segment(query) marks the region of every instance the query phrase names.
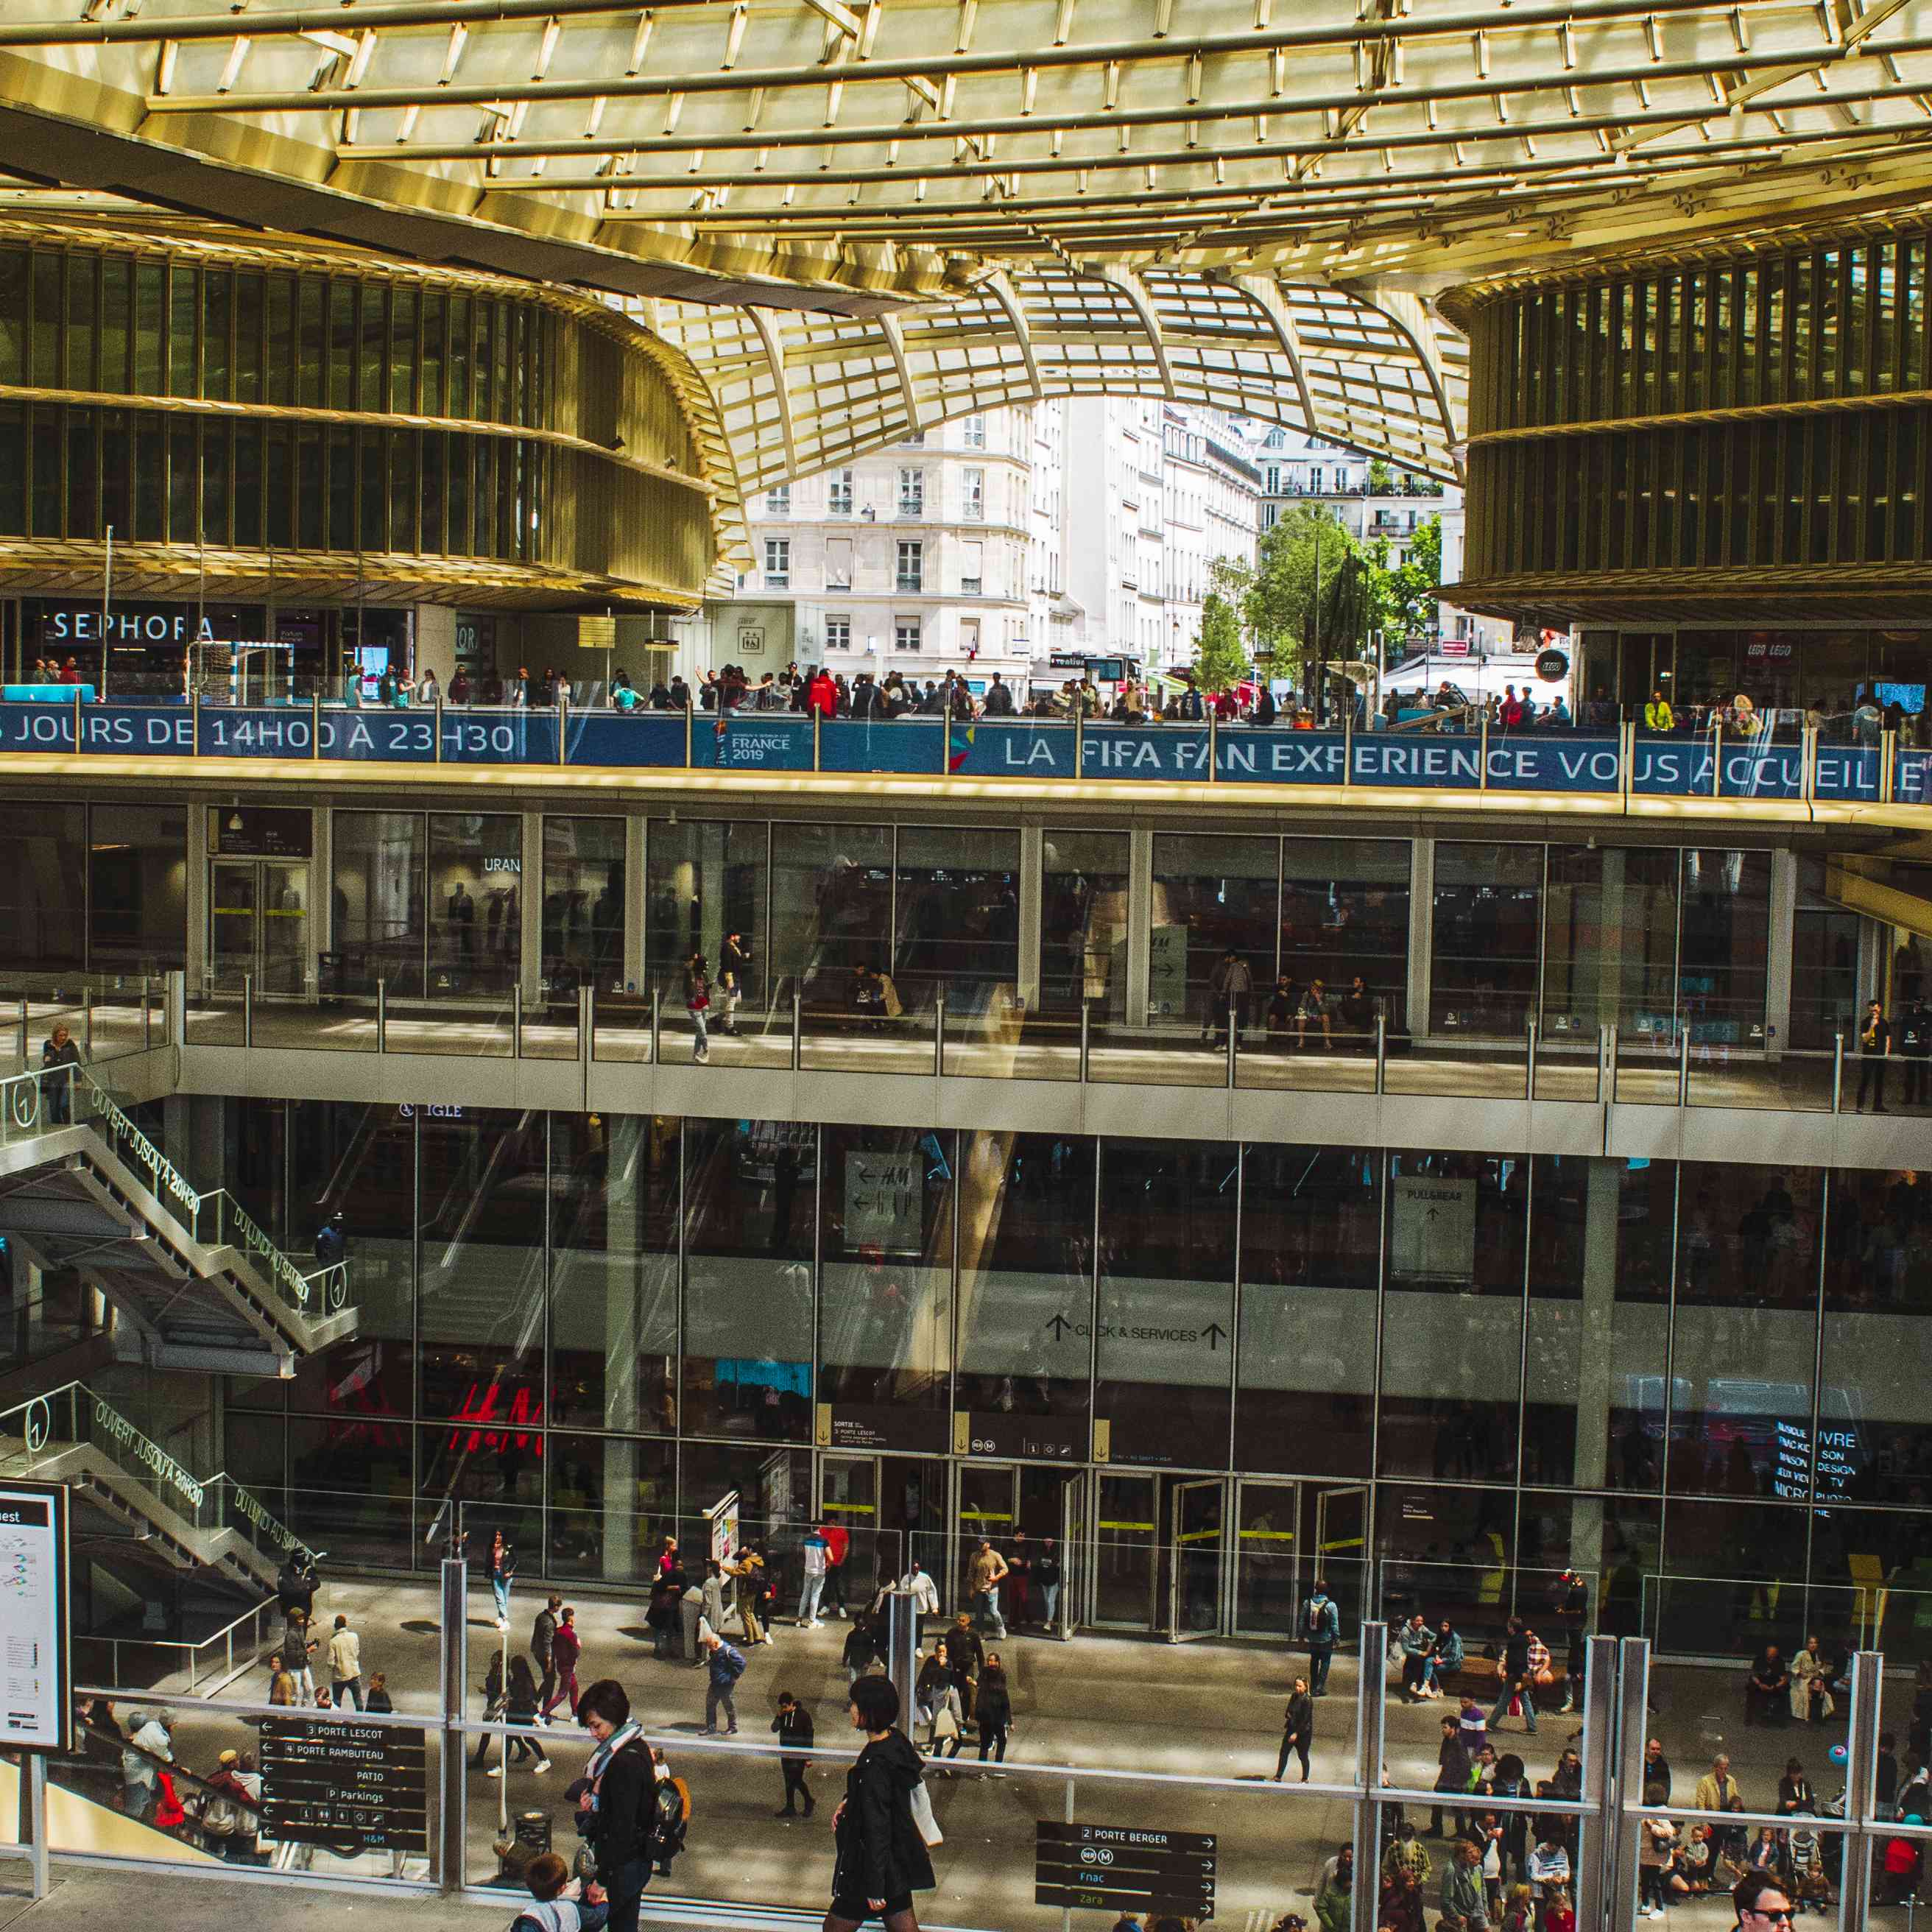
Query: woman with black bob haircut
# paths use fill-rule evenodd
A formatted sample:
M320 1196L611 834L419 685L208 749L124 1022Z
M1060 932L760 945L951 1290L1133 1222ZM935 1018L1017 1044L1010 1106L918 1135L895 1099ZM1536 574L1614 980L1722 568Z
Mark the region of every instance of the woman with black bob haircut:
M899 1695L888 1677L874 1675L860 1677L849 1691L851 1725L866 1735L868 1742L848 1772L846 1795L832 1816L836 1850L832 1903L824 1922L824 1932L853 1932L868 1919L881 1919L889 1932L918 1932L912 1894L936 1886L926 1838L914 1815L916 1802L929 1818L921 1790L922 1762L910 1742L896 1726L902 1709Z

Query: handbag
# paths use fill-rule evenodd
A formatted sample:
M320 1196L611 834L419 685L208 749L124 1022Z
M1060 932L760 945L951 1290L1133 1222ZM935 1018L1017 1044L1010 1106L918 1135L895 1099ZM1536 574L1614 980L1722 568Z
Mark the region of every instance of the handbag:
M934 1848L944 1844L944 1835L938 1823L928 1792L922 1781L914 1786L910 1800L911 1815L915 1826L927 1848Z

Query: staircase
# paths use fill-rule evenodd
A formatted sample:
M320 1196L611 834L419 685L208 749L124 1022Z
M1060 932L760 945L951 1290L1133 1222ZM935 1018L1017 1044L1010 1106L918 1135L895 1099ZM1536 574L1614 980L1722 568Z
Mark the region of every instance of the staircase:
M289 1554L308 1549L244 1487L225 1473L206 1480L196 1478L103 1397L76 1381L0 1413L0 1477L65 1483L77 1504L97 1511L177 1569L210 1569L255 1592L274 1592L279 1568Z
M226 1190L198 1192L136 1124L91 1069L71 1069L64 1090L57 1076L31 1072L0 1082L0 1229L45 1268L74 1268L113 1304L140 1340L142 1358L153 1366L280 1378L292 1375L294 1361L355 1334L357 1313L346 1305L347 1268L342 1263L304 1273L281 1252Z

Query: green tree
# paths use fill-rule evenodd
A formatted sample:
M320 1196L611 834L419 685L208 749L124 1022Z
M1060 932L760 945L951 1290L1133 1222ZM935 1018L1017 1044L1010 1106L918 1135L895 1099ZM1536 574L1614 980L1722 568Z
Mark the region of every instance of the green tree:
M1394 473L1387 462L1378 458L1371 459L1368 467L1367 480L1371 494L1384 495L1393 493L1395 488Z
M1380 544L1373 596L1377 613L1370 628L1382 629L1386 638L1406 638L1432 628L1437 620L1442 575L1442 528L1439 514L1418 526L1408 538L1409 561L1392 568L1387 567L1387 545Z
M1370 626L1367 614L1371 601L1355 580L1370 561L1360 544L1342 525L1316 505L1293 507L1260 540L1255 566L1222 560L1213 568L1216 587L1234 607L1257 658L1268 661L1276 677L1294 677L1308 658L1354 656Z
M1230 688L1247 677L1250 668L1235 610L1220 594L1210 592L1203 602L1194 673L1197 688L1209 694Z

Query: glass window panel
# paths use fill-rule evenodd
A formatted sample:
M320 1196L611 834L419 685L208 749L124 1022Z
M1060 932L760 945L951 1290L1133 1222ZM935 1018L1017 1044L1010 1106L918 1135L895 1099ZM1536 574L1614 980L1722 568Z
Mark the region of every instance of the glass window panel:
M194 422L171 423L168 432L170 464L168 524L169 541L180 544L195 542L199 518L198 492L199 471L198 425Z
M447 328L447 298L441 291L424 291L422 299L422 350L420 411L427 416L440 414L444 406L443 380L446 333Z
M1289 977L1297 993L1316 980L1322 982L1331 1002L1340 1002L1359 976L1376 1010L1399 1027L1405 1010L1409 919L1410 848L1407 842L1290 838L1283 840L1280 973Z
M379 551L389 548L387 526L387 431L370 427L353 431L359 450L360 476L358 546L365 551Z
M428 990L434 995L452 998L508 992L517 979L520 947L521 819L514 814L431 814L429 822L429 938Z
M344 1216L357 1319L354 1335L319 1354L298 1356L288 1396L292 1409L328 1412L343 1418L344 1442L392 1434L376 1418L410 1414L414 1406L416 1275L416 1124L413 1118L391 1103L307 1101L253 1104L278 1109L279 1130L285 1139L287 1211L271 1230L297 1256L310 1253L316 1228L336 1212Z
M134 358L133 387L136 394L151 397L163 392L164 350L166 340L166 271L160 262L142 260L136 264L134 274Z
M814 1312L813 1267L818 1131L809 1124L747 1120L686 1124L686 1272L682 1376L686 1432L747 1436L770 1442L811 1439Z
M132 535L130 486L132 471L128 412L112 408L100 412L101 455L101 496L100 524L104 529L111 527L119 538Z
M1876 1503L1922 1504L1932 1464L1932 1382L1924 1373L1924 1324L1932 1296L1924 1261L1932 1246L1932 1174L1903 1168L1832 1171L1826 1242L1823 1352L1816 1468L1820 1498L1841 1495Z
M422 1414L464 1424L480 1434L466 1442L460 1431L438 1443L439 1457L482 1455L495 1461L504 1498L519 1495L542 1450L535 1432L544 1420L545 1384L542 1369L547 1181L545 1118L539 1112L468 1108L461 1119L425 1117L418 1126L419 1334Z
M30 255L24 248L12 247L0 249L0 382L17 385L28 380L28 303Z
M1508 1478L1516 1468L1528 1166L1519 1157L1450 1154L1390 1154L1387 1204L1380 1462L1382 1473L1484 1480Z
M661 1538L675 1526L676 1447L670 1442L551 1433L543 1442L548 1504L546 1574L557 1579L642 1580L651 1576Z
M1246 967L1256 992L1264 991L1274 980L1279 932L1279 839L1187 835L1156 835L1154 841L1148 1002L1149 1017L1183 1016L1207 1021L1217 998L1210 988L1231 950Z
M1084 1460L1090 1376L1096 1144L1091 1138L970 1132L960 1140L958 1408L965 1413L1063 1419L1075 1460Z
M355 431L346 426L332 426L326 431L326 446L327 534L324 541L328 547L352 550L357 545L357 526L355 516L356 482Z
M203 272L202 308L203 366L202 394L212 400L228 400L230 386L230 337L233 275L228 271L210 268Z
M427 831L423 814L408 812L338 812L333 819L332 934L345 988L372 994L379 981L386 981L392 994L421 994L424 958Z
M0 404L0 536L18 536L27 534L27 481L28 472L28 454L26 429L26 412L20 404Z
M231 459L229 442L232 426L217 422L204 424L202 449L202 532L206 542L224 547L230 542L230 522Z
M861 963L884 970L889 960L893 835L890 826L780 824L772 828L770 964L773 995L782 998L795 985L810 1005L842 1006L854 971Z
M1240 1266L1240 1342L1234 1460L1237 1468L1365 1476L1370 1473L1373 1426L1375 1341L1381 1234L1382 1154L1376 1150L1250 1143L1244 1152Z
M300 280L297 304L296 360L296 401L302 407L324 406L328 395L329 356L328 310L329 285L320 277L304 276Z
M1065 831L1049 828L1045 832L1040 969L1040 1002L1047 1012L1077 1011L1083 999L1094 1001L1096 1016L1121 1017L1125 1012L1130 838L1128 833Z
M85 806L10 802L4 806L10 861L0 872L0 964L29 972L80 968L84 964L88 839Z
M826 1125L822 1130L825 1181L821 1196L822 1254L819 1401L832 1408L831 1442L838 1444L846 1430L862 1432L862 1438L908 1448L944 1450L950 1440L952 1306L952 1220L956 1150L952 1132Z
M1541 846L1444 842L1436 848L1431 984L1431 1031L1496 1036L1521 1034L1535 1006L1544 855Z
M1690 848L1683 853L1683 902L1679 986L1683 1012L1694 1042L1709 1047L1762 1047L1768 946L1771 856L1768 853Z
M258 1491L266 1506L298 1535L345 1564L368 1564L406 1570L417 1558L419 1531L426 1531L435 1511L422 1510L412 1498L416 1432L403 1424L376 1426L333 1418L290 1417L286 1426L287 1489L284 1492L266 1483ZM256 1430L231 1431L244 1439Z
M98 316L99 258L90 253L71 255L67 260L67 306L65 352L65 386L79 390L98 388Z
M100 387L117 394L125 391L128 382L130 310L132 301L133 265L125 256L110 256L102 262L102 280ZM0 293L0 314L4 314L4 296Z
M1655 1489L1659 1478L1669 1318L1669 1231L1674 1193L1671 1168L1652 1162L1535 1156L1529 1262L1522 1474L1525 1480L1596 1488ZM1636 1234L1660 1219L1661 1233L1644 1244Z
M1233 1280L1239 1173L1238 1150L1232 1144L1108 1139L1102 1143L1100 1202L1100 1249L1095 1394L1095 1420L1108 1425L1114 1461L1221 1468L1227 1466L1233 1326Z
M678 1232L680 1198L679 1122L663 1116L555 1114L551 1117L552 1241L550 1420L560 1424L630 1433L674 1433L676 1423Z
M554 995L586 982L607 988L622 983L623 962L626 824L622 819L544 817L542 973Z
M190 397L197 394L197 330L199 304L196 271L176 262L169 269L169 394L178 397Z
M1678 855L1674 848L1558 845L1550 848L1544 918L1544 954L1540 1027L1545 1036L1594 1035L1600 1027L1617 1024L1628 1034L1674 1036Z
M185 965L187 890L187 814L184 808L148 802L138 806L95 806L92 811L89 862L89 964L97 971L157 974Z
M1581 1634L1633 1637L1646 1635L1643 1613L1647 1579L1654 1579L1660 1564L1660 1504L1648 1500L1525 1490L1520 1498L1518 1519L1518 1602L1540 1610L1532 1594L1540 1577L1522 1574L1534 1570L1546 1577L1570 1568L1582 1575L1588 1588L1590 1611ZM1546 1624L1541 1630L1558 1665L1567 1667L1574 1635L1563 1641Z
M354 407L354 382L358 337L356 309L357 286L353 282L338 279L328 284L328 406L344 410Z
M58 254L38 250L33 257L33 382L42 387L63 387L62 350L64 338L64 258Z
M242 548L257 548L262 543L263 430L260 422L237 424L235 430L235 542Z
M1685 1162L1681 1168L1670 1486L1674 1492L1802 1495L1802 1462L1793 1462L1793 1430L1801 1457L1809 1435L1821 1258L1821 1175L1819 1170Z
M159 542L164 528L166 449L164 428L158 416L143 413L136 417L134 433L134 530L137 541Z
M34 536L58 538L63 535L64 445L60 410L44 405L31 411L32 482L32 532Z
M682 1004L684 967L692 952L700 952L715 971L721 961L726 937L738 932L750 946L752 960L745 988L746 1004L754 1008L766 1004L768 966L763 939L770 831L765 822L653 819L647 826L645 946L646 983L658 989L668 1007Z
M1012 999L1018 975L1018 832L989 826L964 829L906 826L898 834L895 901L897 928L891 970L902 1000L908 1008L924 1007L942 994L957 1010L989 1017L999 1000Z
M236 277L235 317L234 396L238 403L252 404L260 401L262 386L264 278L258 273L243 272Z
M360 284L360 354L356 406L363 410L379 411L386 406L388 392L385 368L388 335L388 286L380 281L370 280Z
M386 407L397 413L412 413L416 409L416 381L418 361L416 341L418 292L412 286L398 285L391 290L392 325L389 396Z
M472 298L466 293L449 297L448 394L446 414L456 419L470 416L472 413L470 392L471 347L470 344Z
M96 418L92 409L76 408L68 410L68 486L67 533L70 537L92 538L100 536Z

